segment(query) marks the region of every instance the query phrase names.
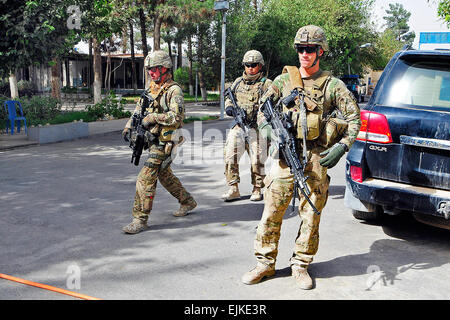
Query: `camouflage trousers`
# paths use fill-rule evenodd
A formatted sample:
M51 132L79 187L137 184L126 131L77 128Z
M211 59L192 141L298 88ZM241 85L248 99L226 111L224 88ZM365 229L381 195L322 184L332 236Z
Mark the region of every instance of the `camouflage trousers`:
M149 157L146 161L137 178L136 187L136 191L132 213L133 217L143 221L147 221L151 211L155 195L158 179L162 186L173 196L177 199L180 204L184 204L192 199L192 197L182 185L179 179L174 174L169 165L165 169L161 169L161 164L166 158L164 151L164 146L152 145L149 150Z
M261 220L258 225L256 237L254 243L254 251L258 262L274 267L278 251L278 245L283 217L293 197L293 177L288 166L285 164L284 160L275 160L268 175L265 180L267 188L264 194L264 201L265 205ZM302 194L298 191L300 195L300 200L296 201L301 222L295 242L293 254L290 260L290 264L305 268L311 263L318 249L319 239L319 225L321 215L317 215ZM305 168L305 176L309 176L307 184L311 192L310 199L320 213L327 202L330 178L327 174L327 169L318 164L320 159L319 153L325 149L321 147L317 147L308 152L308 162Z
M268 142L259 135L257 130L253 128L249 130L249 140L246 144L243 137L243 131L237 124L229 131L224 150L225 174L227 185L232 185L240 182L239 167L239 163L242 156L246 151L249 155L251 166L251 183L256 187L263 188L265 175L264 168L264 164L267 157L267 146Z

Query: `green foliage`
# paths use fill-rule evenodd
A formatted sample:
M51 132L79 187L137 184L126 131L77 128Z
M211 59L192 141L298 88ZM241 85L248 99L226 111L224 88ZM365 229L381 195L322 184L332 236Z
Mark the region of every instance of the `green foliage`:
M183 123L188 123L196 121L202 121L215 120L219 118L218 116L205 116L201 117L188 117L183 120Z
M82 88L76 87L66 86L62 88L61 87L61 92L64 93L70 94L83 93L87 93L92 94L92 88Z
M8 9L0 12L0 20L2 24L2 28L0 28L0 54L0 76L8 76L11 71L34 64L45 64L57 56L69 52L78 41L75 32L67 28L66 21L69 15L66 11L68 5L76 0L48 0L30 1L0 0L1 6Z
M183 90L186 90L189 84L189 68L187 67L181 67L183 68L178 68L174 73L174 80L182 86Z
M374 0L318 0L314 1L306 0L265 0L260 3L258 10L255 11L252 0L236 0L230 6L230 12L227 16L227 81L231 81L242 74L243 70L241 60L247 50L256 49L262 53L266 64L264 69L271 80L281 72L284 65L298 65L298 57L293 47L293 40L298 29L302 26L312 24L322 27L326 33L330 49L321 60L321 68L330 70L337 76L348 73L348 63L350 63L352 73L362 73L365 66L372 64L374 59L370 56L380 53L373 51L360 49L359 46L368 42L375 43L378 36L370 20L371 10L374 4ZM215 28L217 35L213 40L209 40L212 48L220 48L220 17L216 17L216 24ZM220 51L213 53L220 64ZM213 64L214 70L220 70L220 65Z
M112 93L105 98L101 102L94 105L87 105L85 108L89 115L96 119L104 119L107 115L112 116L117 119L118 118L130 117L131 113L128 111L124 110L125 99L118 100L114 93Z
M113 93L104 99L98 104L87 106L84 111L62 111L60 102L56 99L49 97L34 96L30 98L18 98L23 108L24 116L26 117L28 126L36 125L55 124L77 121L83 119L84 122L90 122L108 118L108 114L116 119L130 117L132 113L124 110L124 101L119 101ZM2 108L0 114L0 129L4 129L6 124L7 115L3 107L4 101L11 99L0 95L0 101Z
M450 28L450 0L441 0L439 1L438 10L438 17L439 17L444 20L449 28Z
M24 115L27 120L27 126L49 123L48 122L61 112L61 105L59 101L51 97L32 96L32 98L24 97L16 99L21 103ZM5 128L7 116L6 112L3 109L4 102L11 99L9 97L0 96L0 101L2 108L2 112L0 115L0 128ZM19 113L18 109L17 111L18 115Z
M24 115L27 119L27 124L32 125L42 124L47 122L61 112L61 104L57 99L50 97L33 96L30 98L20 98L19 100L23 106Z

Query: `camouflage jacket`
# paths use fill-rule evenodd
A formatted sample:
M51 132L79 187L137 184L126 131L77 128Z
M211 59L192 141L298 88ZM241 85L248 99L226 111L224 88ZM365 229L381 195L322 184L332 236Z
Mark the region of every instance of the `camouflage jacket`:
M355 99L344 83L339 79L334 77L329 73L320 70L312 76L307 78L302 78L303 81L305 94L315 100L319 109L321 108L321 117L323 120L327 116L333 113L333 111L338 110L342 116L344 120L348 125L344 134L339 142L344 143L350 149L356 138L361 124L360 117L360 111ZM270 97L276 104L279 99L289 95L291 88L289 73L283 73L275 78L272 84L262 97L260 103L263 103ZM260 128L265 125L265 118L262 112L258 112L258 124ZM320 88L316 85L319 78L324 79ZM323 130L323 125L320 129Z
M184 100L182 89L177 83L172 80L168 80L161 86L153 82L150 83L150 85L146 90L156 100L151 108L147 109L148 113L145 119L148 123L177 128L181 127L185 117ZM135 114L140 113L142 102L142 97L138 102L134 111ZM127 128L131 128L131 118L126 125Z

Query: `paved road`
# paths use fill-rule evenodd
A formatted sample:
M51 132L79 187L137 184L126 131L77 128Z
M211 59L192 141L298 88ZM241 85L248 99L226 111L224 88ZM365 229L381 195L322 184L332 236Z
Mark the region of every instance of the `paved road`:
M179 219L170 215L178 206L166 191L159 186L148 230L136 235L124 235L120 229L131 220L131 209L135 188L134 184L139 169L130 163L131 150L122 141L118 132L67 142L36 146L0 152L0 273L7 274L105 299L198 299L203 300L240 299L448 299L450 278L450 232L420 224L408 216L388 217L383 224L368 224L355 220L343 203L344 185L344 159L329 172L332 178L329 201L322 215L320 249L310 269L317 287L310 291L299 290L290 275L288 263L300 220L288 210L283 223L276 277L249 287L240 282L240 276L255 265L252 249L255 230L264 205L248 201L251 189L248 163L243 163L241 190L245 197L242 201L227 203L220 202L220 196L225 190L222 158L223 136L230 120L205 122L202 129L192 123L185 126L196 143L185 143L180 155L192 149L203 152L204 161L199 157L188 163L174 165L174 171L200 204L191 215ZM75 298L0 279L0 299L62 299L71 300Z

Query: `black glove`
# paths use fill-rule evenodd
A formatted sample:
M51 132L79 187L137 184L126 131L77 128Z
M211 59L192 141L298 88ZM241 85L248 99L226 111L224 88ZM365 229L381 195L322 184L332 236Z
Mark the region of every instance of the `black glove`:
M125 128L122 132L123 139L127 142L129 142L129 140L131 136L131 130L129 128Z
M233 117L234 115L233 107L231 106L227 107L225 110L227 115Z

